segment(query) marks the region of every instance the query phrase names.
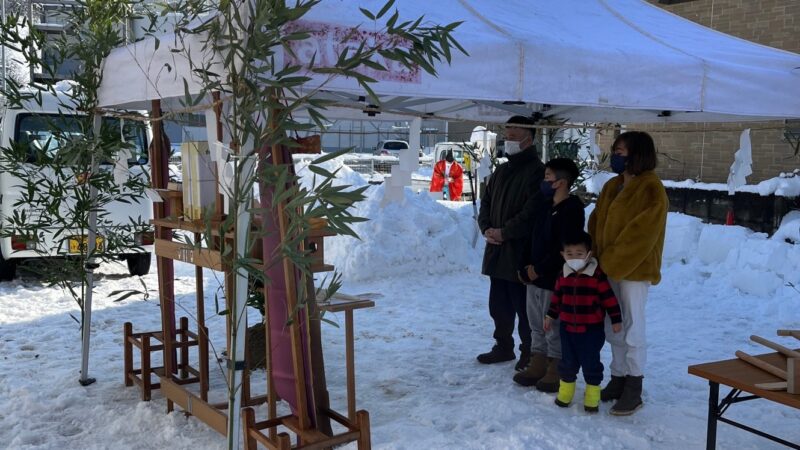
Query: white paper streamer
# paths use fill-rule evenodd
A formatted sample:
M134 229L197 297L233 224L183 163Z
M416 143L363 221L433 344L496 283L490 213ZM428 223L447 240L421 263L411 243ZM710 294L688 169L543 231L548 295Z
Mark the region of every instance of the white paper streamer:
M126 148L119 151L116 156L113 171L114 181L117 186L122 186L129 180L129 170L128 161L132 156L131 150ZM119 125L120 127L120 140L124 145L126 142L124 132L124 119L120 119Z
M590 152L595 158L599 158L603 152L597 143L597 130L593 128L589 132L589 140Z

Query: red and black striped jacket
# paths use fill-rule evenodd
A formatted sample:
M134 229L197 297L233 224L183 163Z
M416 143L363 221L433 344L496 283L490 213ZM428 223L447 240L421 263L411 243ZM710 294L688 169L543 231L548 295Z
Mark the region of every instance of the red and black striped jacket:
M620 307L606 275L599 267L595 258L591 258L588 266L579 273L573 270L565 264L561 276L556 282L550 306L547 315L553 319L560 319L568 332L579 333L587 332L587 326L602 325L606 312L609 316L612 323L618 323L622 320Z

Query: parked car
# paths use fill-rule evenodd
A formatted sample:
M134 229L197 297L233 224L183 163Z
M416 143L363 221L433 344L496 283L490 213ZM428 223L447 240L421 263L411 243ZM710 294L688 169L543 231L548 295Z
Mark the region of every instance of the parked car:
M399 157L401 152L410 148L408 142L400 140L385 140L379 142L376 148L375 155L378 156L392 156Z

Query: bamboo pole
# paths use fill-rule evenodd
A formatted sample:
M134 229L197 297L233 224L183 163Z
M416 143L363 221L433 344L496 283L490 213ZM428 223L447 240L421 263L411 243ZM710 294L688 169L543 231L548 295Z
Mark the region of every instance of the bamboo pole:
M100 265L94 255L96 248L97 222L97 212L94 208L89 212L86 251L87 258L84 265L84 269L86 276L85 280L81 327L82 340L81 367L79 382L82 386L87 386L95 382L95 378L88 376L91 327L91 319L94 283L94 270ZM91 161L91 171L85 182L89 183L90 203L93 205L98 195L97 189L90 179L98 171L98 162L93 154ZM93 119L93 130L95 136L100 136L100 131L102 124L102 117L96 114Z
M777 331L777 335L780 336L791 336L797 339L800 339L800 330L789 330L783 329Z
M741 351L736 350L736 356L744 361L780 378L787 380L788 376L786 371L755 357Z
M756 335L751 335L750 339L754 341L779 352L784 355L788 357L795 358L800 358L800 352L795 351L776 343Z
M296 377L295 390L299 427L303 430L310 428L310 423L304 374L302 358L302 341L300 324L298 320L292 320L289 327L290 337L293 349L292 354L293 371ZM297 287L294 267L289 258L283 256L282 260L286 287L287 311L291 314L296 313L297 301ZM285 201L277 205L279 230L282 239L286 238L288 231L289 223L285 208ZM283 157L281 146L276 143L271 146L272 160L276 166L287 163ZM273 131L278 128L275 111L270 111L270 127ZM277 100L277 94L273 92L271 97Z

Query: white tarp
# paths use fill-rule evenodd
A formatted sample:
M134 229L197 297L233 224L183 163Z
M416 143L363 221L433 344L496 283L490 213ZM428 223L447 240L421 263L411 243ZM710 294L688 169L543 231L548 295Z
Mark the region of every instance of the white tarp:
M492 0L440 0L435 2L397 1L401 20L424 16L428 23L464 22L453 35L471 55L454 54L452 65L438 64L439 77L394 67L387 73L369 73L379 79L372 89L381 97L382 119L397 115L419 115L501 122L514 113L528 114L537 111L579 122L664 122L757 120L800 117L800 96L788 94L800 92L800 55L759 45L705 28L641 0L509 0L499 3ZM188 67L185 56L171 52L175 38L166 35L157 51L152 38L113 51L106 61L106 74L99 94L102 106L142 106L143 101L182 96ZM390 12L377 24L360 14L359 6L377 12L385 0L323 0L296 26L313 32L311 39L297 43L295 49L301 60L316 52L318 62L330 61L347 42L344 37L354 25L376 42L387 40L379 31ZM344 108L331 110L329 116L365 118L363 92L352 79L337 78L326 85L323 96L339 101ZM192 61L201 61L202 44L197 36L191 36ZM199 86L189 80L189 92L198 92ZM318 86L323 78L317 78L308 87Z

